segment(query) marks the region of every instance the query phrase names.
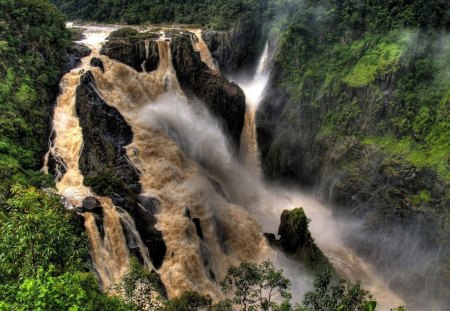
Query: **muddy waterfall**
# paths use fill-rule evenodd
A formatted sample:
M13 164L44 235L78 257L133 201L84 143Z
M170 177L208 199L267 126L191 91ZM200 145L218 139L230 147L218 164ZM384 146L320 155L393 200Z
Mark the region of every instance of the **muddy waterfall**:
M360 279L384 306L400 305L404 302L377 278L374 268L366 263L343 242L344 226L332 217L329 210L311 197L297 192L268 186L261 179L258 148L255 127L255 114L268 80L269 44L263 48L258 67L252 77L226 77L221 74L198 29L174 29L152 30L140 33L137 39L114 37L106 40L115 27L85 26L83 43L93 51L80 64L61 79L61 90L54 113L52 140L44 169L55 176L59 193L64 197L66 207L82 215L90 243L92 260L104 290L109 291L119 282L128 269L131 256L136 256L148 269L156 272L165 286L168 297L175 297L188 290L194 290L220 300L222 296L219 283L225 276L229 267L243 260L259 262L269 258L292 276L294 299L298 300L313 284L306 266L275 243L268 233L277 233L280 216L283 210L302 206L311 221L311 234L338 274L347 279Z

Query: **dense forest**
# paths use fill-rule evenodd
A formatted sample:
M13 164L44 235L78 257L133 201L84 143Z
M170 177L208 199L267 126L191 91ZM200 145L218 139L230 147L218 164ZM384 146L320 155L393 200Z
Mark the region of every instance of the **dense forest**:
M334 280L329 270L316 276L313 291L307 293L302 303L291 305L291 282L269 262L258 265L247 262L231 268L222 286L228 298L214 305L210 297L191 292L170 301L164 298L152 305L138 297L158 292L164 297L164 289L152 273L148 273L136 259L118 290L123 292L122 298L106 296L97 282L81 217L65 209L54 187L53 177L40 172L50 136L52 110L58 91L58 83L65 70L71 34L65 27L66 19L132 24L176 23L201 25L206 28L228 30L245 22L268 31L278 47L268 90L258 116L258 134L264 172L268 178L292 182L314 190L336 204L342 214L355 213L367 221L367 235L373 235L373 245L363 246L356 236L353 242L385 271L391 285L409 293L418 293L416 299L448 301L450 288L450 209L450 4L447 0L388 1L327 0L315 1L226 0L187 1L149 0L118 1L75 0L0 0L0 262L0 310L212 310L230 310L234 307L246 310L374 310L376 304L360 285ZM402 260L404 266L423 264L423 260L428 260L422 271L405 280L389 279L389 272ZM380 241L395 236L399 239L386 247L396 259L378 257ZM416 252L405 252L411 235L421 236ZM281 295L273 302L261 293L270 288L278 289ZM427 280L428 290L420 288ZM411 230L406 233L398 227Z
M237 0L219 1L213 0L201 1L197 0L181 1L153 0L113 1L83 0L65 1L55 0L54 3L65 14L72 19L93 20L91 21L134 24L141 24L145 23L152 24L168 23L195 24L205 26L209 26L218 29L227 29L233 24L240 20L244 21L248 21L252 19L262 19L266 13L268 4L268 0Z

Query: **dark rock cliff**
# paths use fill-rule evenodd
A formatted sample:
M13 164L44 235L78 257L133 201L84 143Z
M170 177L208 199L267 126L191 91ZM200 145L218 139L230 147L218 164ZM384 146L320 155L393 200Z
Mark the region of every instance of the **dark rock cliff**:
M78 43L72 42L72 44L67 47L66 50L66 62L63 67L63 72L68 72L74 68L80 65L81 61L81 59L91 54L91 49L84 45Z
M148 53L146 49L146 40L141 40L134 42L127 39L115 39L108 42L101 48L100 53L101 54L126 64L131 67L140 72L142 72L144 68L147 72L155 70L159 62L159 56L157 42L155 41L148 41Z
M262 29L261 25L248 22L241 22L229 31L220 31L208 30L202 32L202 37L209 49L213 57L217 62L222 73L227 74L231 74L236 72L241 69L250 69L255 63L256 58L261 47Z
M245 117L245 96L242 90L235 84L228 81L225 77L218 73L211 71L206 64L201 61L199 52L195 52L189 35L180 35L173 38L170 44L174 68L181 86L186 94L191 97L194 96L201 100L219 120L223 122L226 130L237 148L239 147L240 139Z
M159 203L156 199L144 198L140 196L141 188L139 181L139 172L132 166L127 158L125 146L132 142L133 134L131 128L126 122L117 109L108 105L98 94L92 73L88 71L82 77L76 92L76 108L83 134L83 147L79 161L79 167L85 178L85 184L91 187L96 194L110 196L115 204L125 209L133 218L144 243L148 247L151 259L157 268L161 265L166 249L162 234L153 226L157 223L154 214L158 209Z

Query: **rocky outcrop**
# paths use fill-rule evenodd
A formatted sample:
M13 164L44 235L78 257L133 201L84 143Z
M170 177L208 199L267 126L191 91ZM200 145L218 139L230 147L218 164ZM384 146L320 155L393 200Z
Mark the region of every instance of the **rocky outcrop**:
M74 68L75 68L80 65L82 57L83 58L89 56L92 51L91 50L91 49L84 45L78 43L72 42L72 44L67 47L66 50L66 61L63 67L63 72L68 72Z
M138 71L142 72L142 65L146 59L145 41L141 41L133 43L127 42L123 40L114 40L104 44L99 53L110 58L121 62L133 68Z
M148 72L156 69L159 62L159 55L157 41L150 41L159 35L153 33L141 34L134 30L125 28L112 33L109 38L110 40L101 47L100 54L104 55L121 62L131 67L140 72L144 70Z
M194 96L201 100L218 119L223 122L227 133L229 134L236 147L238 148L245 115L245 96L242 90L235 84L230 82L220 74L210 70L206 64L201 61L199 52L194 52L190 35L179 35L174 38L170 44L174 68L181 86L189 98Z
M209 49L213 57L218 63L220 71L225 74L231 74L236 72L239 70L249 68L254 65L262 44L261 39L262 35L261 31L262 27L249 22L241 22L230 31L221 31L207 30L202 32L202 37Z
M282 250L306 266L312 273L320 272L327 268L334 271L332 266L326 257L315 243L308 229L308 225L309 221L302 208L297 208L290 211L288 210L283 211L280 220L278 232L280 238L278 241L273 234L267 234L265 235L271 245Z
M135 221L136 227L148 249L154 265L158 268L162 263L166 248L161 232L155 228L156 220L154 215L158 209L159 203L156 199L140 198L141 187L139 181L139 172L132 166L127 158L125 146L132 142L133 134L131 128L126 122L117 109L108 105L98 94L92 73L88 71L82 77L76 92L76 108L83 135L83 148L80 155L79 162L79 169L85 177L85 184L91 187L93 191L99 195L110 196L114 204L123 208L132 216Z

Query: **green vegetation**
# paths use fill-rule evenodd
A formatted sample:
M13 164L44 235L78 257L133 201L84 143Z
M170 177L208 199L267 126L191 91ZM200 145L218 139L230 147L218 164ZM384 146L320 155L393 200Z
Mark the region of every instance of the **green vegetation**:
M85 237L79 231L70 214L64 209L56 196L47 194L34 188L25 188L21 186L16 186L11 189L12 197L6 201L7 207L0 212L0 228L2 233L0 237L0 266L2 278L15 279L23 277L36 275L39 268L47 269L52 265L55 272L69 271L80 266L87 256L87 246Z
M74 218L73 214L65 209L60 202L58 197L36 189L17 185L11 188L11 197L5 202L0 211L0 252L0 310L46 310L111 310L134 310L128 305L116 298L109 298L101 293L94 275L88 271L89 265L87 240L82 227Z
M236 308L243 311L252 310L273 310L278 308L282 305L288 303L291 298L290 290L291 286L290 280L283 276L283 270L276 270L271 261L266 261L259 265L249 262L243 262L237 267L231 267L226 278L221 284L225 293L232 293L229 303Z
M327 104L328 110L320 131L325 136L353 135L367 144L373 144L389 154L400 155L417 167L430 167L438 171L439 175L448 182L450 178L449 156L450 152L450 103L449 99L450 85L449 67L450 61L450 38L443 32L450 27L449 9L439 1L426 2L416 1L410 5L396 2L388 12L385 5L373 2L362 4L351 2L336 4L330 1L324 1L324 6L318 8L315 2L305 1L304 5L295 16L282 40L282 46L279 58L287 72L283 84L296 101L316 107ZM349 88L364 88L367 95L347 95Z
M314 289L306 293L303 302L295 305L290 304L291 294L290 290L291 282L283 274L283 270L276 270L270 260L259 264L248 262L243 262L238 266L231 267L225 280L222 284L223 289L228 294L228 298L213 305L209 297L190 292L170 301L166 305L165 311L184 311L203 310L226 311L236 310L245 311L342 311L375 311L377 303L373 300L368 292L361 288L359 283L354 284L346 281L333 280L330 271L326 270L322 273L317 275L314 282ZM402 306L395 311L405 311Z
M227 29L240 20L245 21L249 21L253 19L262 19L268 0L229 0L225 1L209 0L205 1L193 0L186 1L176 0L170 2L158 0L136 0L123 2L110 0L106 1L92 0L53 0L56 6L71 19L95 20L101 22L120 22L130 24L140 24L144 23L157 24L167 23L194 24L211 27L217 29Z
M49 133L51 108L57 93L57 87L61 74L61 69L65 60L65 50L70 34L66 31L63 18L56 8L47 1L29 0L1 0L0 5L0 111L2 116L0 124L0 200L4 200L9 188L14 182L31 183L37 186L49 185L49 179L42 178L35 171L39 169L42 164L42 157L47 145Z
M0 310L40 310L44 311L61 310L135 310L116 298L110 298L102 294L94 276L89 270L89 261L87 241L82 224L60 203L60 198L49 191L40 190L34 187L50 187L54 185L52 177L39 172L48 143L51 109L58 91L58 86L65 60L65 50L71 34L65 29L65 20L55 7L45 0L0 0L0 110L2 115L0 124Z
M317 276L314 282L314 291L306 293L303 303L299 308L299 311L307 311L312 310L316 311L341 310L353 310L357 311L362 310L375 310L376 302L372 300L368 292L362 289L359 283L353 284L346 281L340 281L335 285L331 285L331 274L329 270L326 270Z
M316 189L328 199L334 201L342 214L352 214L363 219L365 232L370 236L382 235L383 239L365 247L361 239L355 238L360 251L378 264L395 269L406 265L405 249L415 253L410 258L421 258L430 265L415 278L408 270L406 280L397 280L408 300L417 299L418 303L436 300L448 301L448 292L450 281L449 275L435 272L449 269L450 242L444 237L449 235L450 199L448 190L450 183L450 1L359 1L303 0L291 13L286 31L281 36L274 66L274 91L261 106L259 120L261 129L258 134L263 166L268 175ZM407 284L423 282L433 276L434 280L422 297L418 298ZM386 240L401 244L388 255L384 250ZM394 277L385 273L388 279Z
M153 271L149 271L134 257L132 256L129 270L125 275L121 283L116 286L116 290L121 293L123 293L124 299L128 304L139 310L146 310L149 304L154 304L156 309L158 305L162 308L164 301L161 296L164 294L164 287L156 273Z

